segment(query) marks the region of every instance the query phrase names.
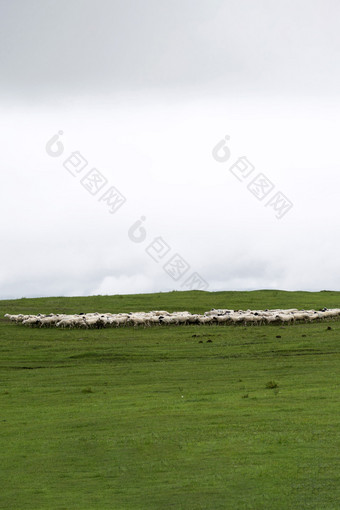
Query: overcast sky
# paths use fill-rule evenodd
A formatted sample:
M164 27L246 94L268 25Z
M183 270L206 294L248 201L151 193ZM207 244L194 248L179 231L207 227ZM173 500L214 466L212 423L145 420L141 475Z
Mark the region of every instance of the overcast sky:
M135 293L200 288L210 290L243 290L269 288L292 290L340 290L339 255L339 173L338 138L340 131L340 30L340 3L336 0L73 0L0 0L0 115L2 184L0 188L1 228L0 298L64 295Z

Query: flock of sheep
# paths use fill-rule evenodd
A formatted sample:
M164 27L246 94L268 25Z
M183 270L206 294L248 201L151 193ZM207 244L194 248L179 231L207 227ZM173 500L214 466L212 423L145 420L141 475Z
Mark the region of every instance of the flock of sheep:
M20 323L26 326L39 327L82 328L97 328L131 326L142 326L146 327L154 325L187 325L191 324L244 325L281 324L287 325L297 322L309 322L324 319L332 319L340 316L340 309L330 309L324 308L318 311L314 310L301 310L295 309L253 310L240 310L236 311L228 309L213 309L201 315L188 313L187 311L170 313L166 311L160 311L125 313L114 314L110 313L81 313L73 315L60 314L14 315L6 314L5 317L16 323Z

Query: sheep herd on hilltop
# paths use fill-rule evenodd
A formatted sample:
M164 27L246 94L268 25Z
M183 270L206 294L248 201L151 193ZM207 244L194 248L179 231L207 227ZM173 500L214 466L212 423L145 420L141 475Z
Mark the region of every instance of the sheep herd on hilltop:
M318 311L314 310L300 310L293 308L292 309L254 310L247 310L213 309L202 314L192 314L186 311L170 313L166 311L135 312L114 314L110 313L81 313L72 315L62 314L13 315L9 314L4 315L11 321L27 326L36 327L81 328L87 329L92 328L118 327L131 326L136 327L141 326L145 327L167 325L246 325L282 324L287 325L299 322L311 322L326 319L333 319L340 316L340 309L330 309L324 308Z

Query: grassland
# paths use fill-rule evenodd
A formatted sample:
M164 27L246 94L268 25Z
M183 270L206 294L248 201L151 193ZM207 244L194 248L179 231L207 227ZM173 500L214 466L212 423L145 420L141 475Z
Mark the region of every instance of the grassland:
M279 327L195 326L86 330L30 329L0 320L0 431L0 509L156 510L161 509L251 510L302 509L335 510L340 509L340 405L339 379L340 367L340 321ZM176 292L152 295L25 299L0 302L0 313L73 313L97 311L112 312L159 309L203 312L211 308L226 307L237 309L289 307L307 308L340 307L340 292L292 293L269 290L239 293Z

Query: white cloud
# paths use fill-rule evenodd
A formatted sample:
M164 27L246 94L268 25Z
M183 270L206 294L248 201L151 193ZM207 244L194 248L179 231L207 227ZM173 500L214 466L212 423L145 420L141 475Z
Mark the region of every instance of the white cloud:
M193 99L187 105L180 101L169 106L159 101L149 105L123 103L118 107L107 102L105 111L99 107L79 105L73 108L46 109L27 108L17 112L3 112L1 137L8 139L2 151L4 169L1 194L2 216L8 218L1 227L2 249L2 297L10 296L110 292L130 293L180 288L185 278L176 283L145 252L145 247L159 235L171 246L170 256L177 252L210 283L210 290L225 288L338 288L340 283L336 276L339 243L335 234L339 226L336 197L339 181L336 144L331 141L340 127L335 115L340 106L335 103L332 112L317 101L293 106L287 112L286 103L276 104L275 115L271 115L271 102L233 102L219 99L201 104ZM294 203L293 209L281 220L276 219L273 211L255 198L243 183L239 182L227 169L241 155L246 155L256 167L256 172L263 171ZM89 163L88 168L96 167L126 196L127 202L113 216L108 213L106 206L82 187L77 177L72 177L61 164L72 150L80 150ZM212 158L211 149L225 133L230 134L231 159L227 163L218 163ZM51 158L45 151L45 143L59 128L63 128L64 154L59 158ZM128 236L128 228L144 214L147 238L143 243L133 243ZM254 118L249 119L249 107ZM321 134L312 141L315 132Z
M127 294L143 293L154 292L158 290L155 286L154 281L148 278L144 275L135 274L132 276L122 275L117 277L109 276L105 277L102 281L99 286L94 289L90 294L93 295L104 295Z

